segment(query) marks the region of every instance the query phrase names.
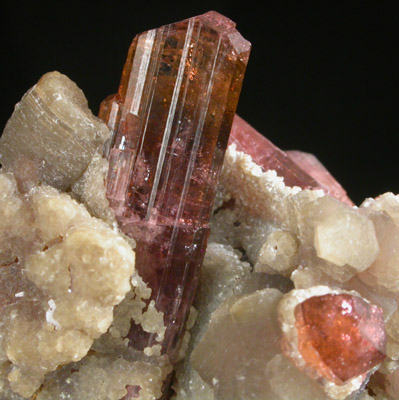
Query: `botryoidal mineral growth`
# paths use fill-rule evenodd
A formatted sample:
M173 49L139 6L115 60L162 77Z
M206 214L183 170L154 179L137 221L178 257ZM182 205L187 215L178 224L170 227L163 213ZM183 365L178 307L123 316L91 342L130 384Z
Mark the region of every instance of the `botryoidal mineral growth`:
M57 72L45 74L17 105L0 140L0 400L120 400L172 398L176 400L396 400L399 391L399 198L390 192L355 207L344 190L312 154L280 150L235 113L250 46L230 20L213 11L203 15L143 33L132 40L118 93L102 102L99 120L92 114L82 91L69 78Z

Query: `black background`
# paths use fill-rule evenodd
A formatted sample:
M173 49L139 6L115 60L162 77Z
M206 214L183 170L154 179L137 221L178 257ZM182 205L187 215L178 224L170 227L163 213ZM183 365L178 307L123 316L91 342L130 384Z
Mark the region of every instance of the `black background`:
M282 149L299 149L316 154L348 192L357 205L365 198L389 191L399 193L398 160L399 156L398 79L399 64L397 59L398 45L397 14L383 1L344 2L324 1L312 7L301 4L293 8L266 2L243 1L239 4L226 1L116 1L81 2L3 1L1 3L1 106L0 126L4 125L23 93L37 81L43 73L53 70L63 72L76 82L86 94L93 112L97 113L100 100L117 90L121 71L130 41L136 33L214 9L235 20L242 35L252 42L253 48L237 112Z

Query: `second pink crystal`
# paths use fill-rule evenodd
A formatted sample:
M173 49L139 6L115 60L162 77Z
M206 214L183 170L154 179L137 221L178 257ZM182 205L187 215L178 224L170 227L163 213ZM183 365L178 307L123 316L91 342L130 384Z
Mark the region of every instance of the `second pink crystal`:
M233 124L229 144L235 144L238 150L250 155L255 163L259 165L265 170L275 170L278 175L284 178L284 181L287 186L298 186L304 189L321 189L328 194L349 205L354 205L342 187L319 161L316 157L311 154L295 151L288 151L287 153L280 149L240 117L236 114Z

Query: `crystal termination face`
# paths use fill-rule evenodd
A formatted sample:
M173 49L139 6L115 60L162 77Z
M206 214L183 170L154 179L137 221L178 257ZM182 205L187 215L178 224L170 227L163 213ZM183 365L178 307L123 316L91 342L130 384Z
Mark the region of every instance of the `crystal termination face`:
M109 152L110 169L107 181L107 196L122 230L137 241L136 266L141 276L151 288L156 308L164 313L166 332L162 343L163 353L169 355L172 361L176 360L187 314L193 300L209 232L209 220L217 183L250 51L250 43L241 37L232 21L214 11L200 16L145 32L135 37L129 50L118 93L106 99L101 105L100 116L108 125L113 134ZM129 334L130 344L139 349L157 344L156 338L133 324Z
M315 156L307 153L296 151L291 151L285 152L276 146L243 119L236 114L234 120L230 137L229 144L235 144L238 150L250 155L254 162L261 166L264 171L271 170L275 170L279 176L283 177L284 181L287 186L298 186L304 189L321 189L326 193L349 205L353 205L353 203L348 197L345 190L341 186Z
M295 312L300 351L307 364L313 367L325 378L339 385L358 375L365 373L384 360L385 356L386 335L384 325L382 309L368 303L359 297L346 294L327 294L327 295L311 297L296 307Z

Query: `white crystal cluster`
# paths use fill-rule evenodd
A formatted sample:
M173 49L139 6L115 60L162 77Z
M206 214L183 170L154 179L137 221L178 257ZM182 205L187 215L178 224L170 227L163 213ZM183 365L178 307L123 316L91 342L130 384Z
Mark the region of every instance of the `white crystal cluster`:
M306 190L285 186L284 180L273 171L264 171L245 154L230 146L227 152L219 189L218 203L211 221L212 230L195 305L198 311L197 321L193 328L188 355L177 371L176 400L191 399L220 400L263 399L267 400L396 399L399 395L397 391L399 368L398 346L399 320L397 308L399 286L396 282L399 277L399 240L395 237L399 224L399 198L389 193L374 199L368 199L359 208L346 205L318 190ZM362 297L383 309L388 334L387 359L367 375L358 376L341 386L307 374L304 368L297 368L300 361L293 363L282 352L282 341L294 346L296 330L292 309L282 304L300 304L289 299L303 298L302 300L321 293L350 293Z
M162 314L146 301L152 293L134 270L134 241L119 233L105 194L105 179L109 164L101 156L103 145L110 133L103 123L91 114L84 96L80 89L64 75L55 72L44 75L34 87L30 89L17 106L0 139L0 162L3 167L0 171L0 400L34 399L39 400L69 399L74 400L118 400L127 395L127 388L139 388L140 399L149 400L161 397L163 381L171 371L170 365L160 355L160 346L153 346L144 353L133 351L128 345L127 335L132 320L162 340L165 330Z
M95 339L108 330L113 318L113 307L121 302L130 288L129 280L134 270L134 253L129 245L105 223L90 216L88 212L68 195L59 193L55 188L44 186L34 188L24 195L18 191L16 182L11 174L0 173L0 228L2 235L0 243L2 264L0 274L2 293L0 297L1 318L0 331L0 360L4 371L0 378L3 386L8 386L15 392L26 398L34 394L43 382L46 374L69 362L78 361L86 355Z

